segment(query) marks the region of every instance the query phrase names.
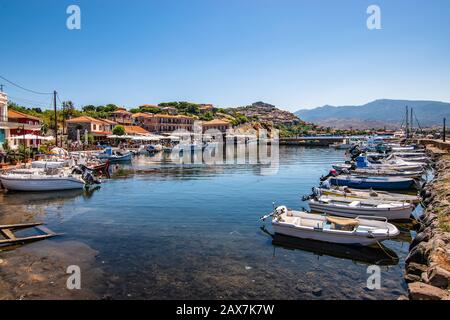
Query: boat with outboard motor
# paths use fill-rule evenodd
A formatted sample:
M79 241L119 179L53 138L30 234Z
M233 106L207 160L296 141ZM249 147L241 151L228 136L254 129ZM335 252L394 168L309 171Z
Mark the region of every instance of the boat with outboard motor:
M345 175L341 175L329 177L327 181L329 181L331 185L340 186L346 186L354 188L363 189L367 189L396 190L408 190L412 188L415 184L415 180L411 178L399 177L369 176L349 175Z
M387 239L391 239L399 235L400 231L394 225L387 222L387 219L379 217L371 217L359 216L353 219L329 216L310 213L302 211L291 210L284 206L279 206L271 213L261 218L262 221L272 216L272 225L275 233L298 238L350 245L370 245Z
M307 200L307 202L312 211L353 218L360 215L384 217L390 220L406 220L410 218L415 207L412 203L404 202L389 202L377 200L375 201L366 200L350 199L328 196L320 196Z
M418 195L414 195L397 193L393 193L389 192L370 189L355 189L344 186L332 186L329 188L325 188L321 187L317 188L313 188L313 194L311 195L319 196L323 195L328 196L332 196L353 199L360 199L377 200L386 201L405 202L409 202L415 204L419 204L421 200Z
M335 170L340 171L345 169L350 170L360 168L365 169L384 170L407 171L422 171L427 164L425 163L416 163L404 161L403 159L388 159L382 160L376 163L372 163L368 160L366 156L359 155L356 159L355 163L350 162L339 164L333 164L332 166Z

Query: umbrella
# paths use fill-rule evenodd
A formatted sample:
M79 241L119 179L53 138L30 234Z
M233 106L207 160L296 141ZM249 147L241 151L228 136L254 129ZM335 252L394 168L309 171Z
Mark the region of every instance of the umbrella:
M15 136L11 136L10 138L16 140L52 140L55 138L51 136L45 137L47 136L42 136L30 134L26 134L26 135Z

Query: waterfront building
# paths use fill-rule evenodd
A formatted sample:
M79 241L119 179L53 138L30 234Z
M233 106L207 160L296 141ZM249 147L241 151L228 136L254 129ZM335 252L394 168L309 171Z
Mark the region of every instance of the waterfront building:
M121 125L132 125L133 120L132 119L132 113L128 111L124 108L118 108L117 110L110 113L109 119L114 122Z
M203 132L207 132L205 131L212 129L218 130L224 133L229 129L231 129L232 126L230 121L226 119L214 119L210 121L206 121L202 122L202 128Z
M3 147L3 144L9 136L9 130L7 113L8 109L7 104L7 97L6 93L0 92L0 149L4 148Z
M114 127L117 123L111 120L105 119L97 119L87 116L81 116L76 118L70 119L66 121L68 138L70 140L75 141L86 132L93 135L95 140L100 140L111 134Z
M192 117L180 115L156 114L141 113L137 113L132 116L134 125L140 126L146 130L150 132L157 133L161 133L174 132L172 131L183 129L188 131L192 131L194 120L194 118Z
M3 146L6 140L11 148L16 149L20 144L24 144L29 147L36 147L40 145L42 139L41 135L41 126L42 122L40 118L36 117L14 110L8 108L8 101L7 94L3 92L0 92L0 149L3 149Z

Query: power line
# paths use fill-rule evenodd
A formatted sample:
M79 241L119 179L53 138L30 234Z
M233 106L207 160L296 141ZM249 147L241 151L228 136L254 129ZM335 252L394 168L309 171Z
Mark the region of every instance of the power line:
M43 92L39 92L34 90L28 89L11 81L0 75L0 78L17 87L23 90L36 94L45 95L50 95L54 93Z
M51 102L47 102L34 100L18 97L9 95L9 97L8 95L9 100L25 102L25 103L32 104L40 105L51 106Z

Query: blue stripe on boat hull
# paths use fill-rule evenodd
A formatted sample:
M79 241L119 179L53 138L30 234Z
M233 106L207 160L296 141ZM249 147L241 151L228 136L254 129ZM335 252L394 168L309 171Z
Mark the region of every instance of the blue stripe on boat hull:
M342 186L347 186L353 188L363 189L367 189L371 188L373 189L388 190L406 190L410 189L413 185L414 181L393 181L395 182L389 181L384 182L382 181L377 182L375 181L352 181L341 179L331 178L329 182L333 185Z

